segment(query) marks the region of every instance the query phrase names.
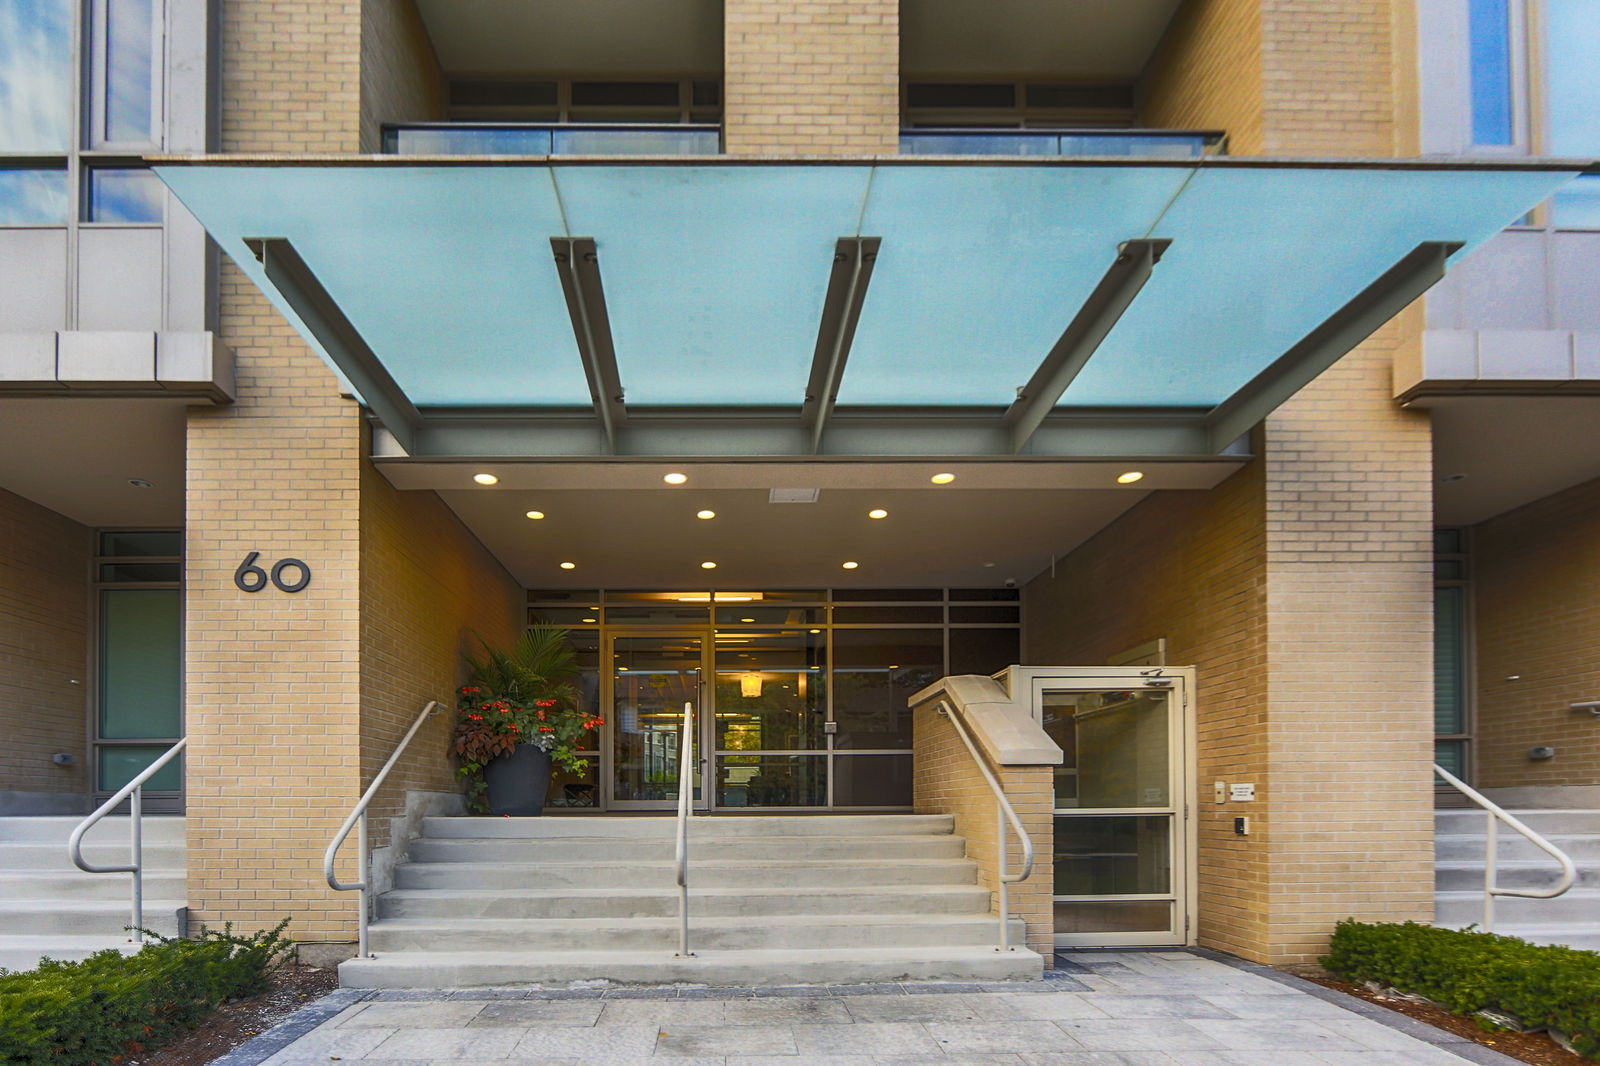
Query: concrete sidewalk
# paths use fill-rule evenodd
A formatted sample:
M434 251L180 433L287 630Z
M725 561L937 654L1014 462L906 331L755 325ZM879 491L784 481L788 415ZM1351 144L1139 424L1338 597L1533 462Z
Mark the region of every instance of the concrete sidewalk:
M895 1066L1335 1066L1518 1066L1512 1059L1389 1011L1268 970L1198 951L1065 953L1045 982L991 985L874 985L740 989L401 990L370 992L344 989L218 1061L216 1066L325 1066L334 1060L369 1066L462 1066L466 1063L505 1062L509 1066Z

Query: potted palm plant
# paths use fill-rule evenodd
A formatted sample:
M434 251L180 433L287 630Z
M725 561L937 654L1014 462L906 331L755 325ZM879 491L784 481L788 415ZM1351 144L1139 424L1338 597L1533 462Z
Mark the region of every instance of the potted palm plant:
M458 691L458 710L450 749L459 762L458 775L464 778L469 811L498 815L541 815L554 762L577 774L588 766L580 753L595 746L594 730L604 722L581 708L576 680L580 669L566 630L555 626L533 626L508 650L495 649L478 637L484 651L483 659L468 656L469 680Z

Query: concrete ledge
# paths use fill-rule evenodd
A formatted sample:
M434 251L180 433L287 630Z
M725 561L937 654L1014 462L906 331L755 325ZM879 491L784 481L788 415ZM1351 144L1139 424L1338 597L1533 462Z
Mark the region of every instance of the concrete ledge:
M963 717L980 749L996 764L1002 766L1059 765L1063 760L1063 752L1035 720L1028 705L1014 700L995 679L981 675L959 675L944 678L912 696L908 702L914 708L946 698Z
M233 353L212 332L93 331L64 331L0 334L0 395L39 394L102 396L188 396L218 404L232 403L236 388Z

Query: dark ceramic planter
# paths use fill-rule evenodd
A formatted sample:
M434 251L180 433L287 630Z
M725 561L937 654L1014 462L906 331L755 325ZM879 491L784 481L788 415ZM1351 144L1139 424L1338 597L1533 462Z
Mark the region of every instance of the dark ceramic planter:
M489 810L492 815L541 816L551 776L552 762L550 754L531 744L523 744L507 755L499 756L486 765L484 770Z

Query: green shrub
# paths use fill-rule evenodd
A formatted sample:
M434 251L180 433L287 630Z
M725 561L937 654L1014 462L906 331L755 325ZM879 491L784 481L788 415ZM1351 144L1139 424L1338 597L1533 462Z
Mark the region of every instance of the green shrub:
M221 933L204 929L197 941L160 938L130 957L108 949L77 962L44 961L36 970L18 973L0 972L0 1062L12 1066L111 1066L158 1044L171 1035L192 1028L226 1000L263 991L277 956L292 943L281 935L288 921L247 938L234 936L229 926Z
M1533 945L1519 939L1468 930L1452 930L1417 924L1369 924L1348 920L1338 923L1323 965L1331 972L1352 982L1369 981L1425 997L1460 1015L1490 1009L1516 1016L1528 1029L1554 1028L1566 1034L1580 1053L1594 1059L1600 1052L1600 953L1556 946Z

